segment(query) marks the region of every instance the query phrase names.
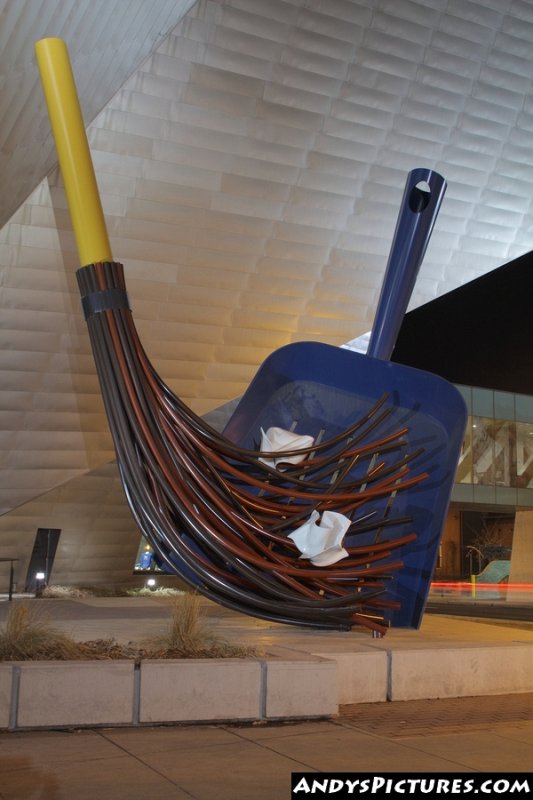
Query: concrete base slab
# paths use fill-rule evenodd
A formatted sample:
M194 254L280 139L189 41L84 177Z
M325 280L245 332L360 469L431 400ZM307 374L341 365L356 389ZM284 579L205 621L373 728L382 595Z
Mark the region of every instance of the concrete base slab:
M7 664L1 665L0 663L0 728L7 728L9 724L9 719L11 702L12 680L12 666Z
M261 717L261 664L255 661L232 659L185 660L148 660L141 663L141 681L139 722L144 723L229 720L255 720Z
M334 715L338 712L337 687L337 668L334 660L280 660L266 662L266 692L265 717L269 719L321 717Z
M353 653L330 653L318 652L313 654L334 661L337 666L337 704L342 705L387 701L387 696L389 659L386 652L367 650L360 650Z
M402 700L444 698L531 692L533 688L533 644L501 645L474 647L403 650L391 652L390 700Z
M18 691L18 707L16 711L17 727L38 727L131 724L134 678L134 663L130 661L121 661L59 662L20 662L20 685Z

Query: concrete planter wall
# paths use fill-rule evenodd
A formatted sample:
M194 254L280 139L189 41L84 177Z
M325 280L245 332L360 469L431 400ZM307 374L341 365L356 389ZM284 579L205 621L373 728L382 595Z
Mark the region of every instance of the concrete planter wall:
M394 652L392 662L390 700L404 700L521 693L527 693L533 691L533 645L516 643L508 645L446 648L425 650L421 648Z
M405 646L395 650L386 649L382 641L353 652L332 652L309 655L295 651L292 659L282 655L265 659L148 660L136 666L133 661L16 662L0 664L0 728L11 730L62 727L148 725L167 723L292 719L331 717L337 713L339 704L345 704L529 692L533 691L533 644L520 642L496 645L424 647Z
M134 663L130 661L113 661L75 662L25 663L17 667L13 678L19 681L16 714L16 727L25 727L124 724L130 724L134 721L132 713L134 694Z
M35 728L132 725L177 722L192 722L327 717L337 714L336 664L332 661L311 658L302 662L261 661L256 659L148 660L136 665L131 661L18 662L0 665L0 728L12 730Z
M316 656L335 661L337 669L338 704L348 704L365 703L386 701L388 697L389 656L387 651L369 648L365 649L361 648L357 651L337 653L315 652Z
M144 723L221 720L235 719L240 720L261 718L261 664L255 661L232 659L216 660L174 660L144 661L141 666L141 676L139 721Z
M0 664L0 728L8 728L10 717L11 697L12 675L12 666L9 664Z

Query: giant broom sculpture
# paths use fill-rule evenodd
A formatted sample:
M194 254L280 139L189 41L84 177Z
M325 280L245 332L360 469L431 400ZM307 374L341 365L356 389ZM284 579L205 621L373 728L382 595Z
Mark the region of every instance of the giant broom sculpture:
M359 624L381 635L391 624L412 627L420 624L466 421L464 404L458 392L442 379L387 362L445 190L444 180L431 170L415 170L408 177L368 357L325 345L304 342L280 349L266 361L236 410L222 436L177 398L154 370L137 336L128 299L122 265L113 260L67 49L60 39L43 39L35 46L81 264L77 277L105 407L127 500L137 525L152 546L163 569L176 573L206 596L230 608L281 623L347 630ZM307 448L286 448L275 458L259 450L261 429L281 425L310 437ZM309 543L325 522L326 557ZM340 535L326 527L344 521Z

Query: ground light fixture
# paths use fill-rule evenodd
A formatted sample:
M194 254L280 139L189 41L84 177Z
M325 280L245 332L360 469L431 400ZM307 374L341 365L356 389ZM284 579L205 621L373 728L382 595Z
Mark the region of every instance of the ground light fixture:
M42 597L43 590L46 584L46 575L44 571L40 571L35 574L35 597Z

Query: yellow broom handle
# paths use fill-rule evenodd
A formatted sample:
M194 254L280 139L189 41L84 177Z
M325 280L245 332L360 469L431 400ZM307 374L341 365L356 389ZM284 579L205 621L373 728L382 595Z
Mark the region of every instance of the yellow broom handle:
M65 41L57 38L45 38L36 43L35 50L62 175L81 265L113 260L104 217L73 74Z

